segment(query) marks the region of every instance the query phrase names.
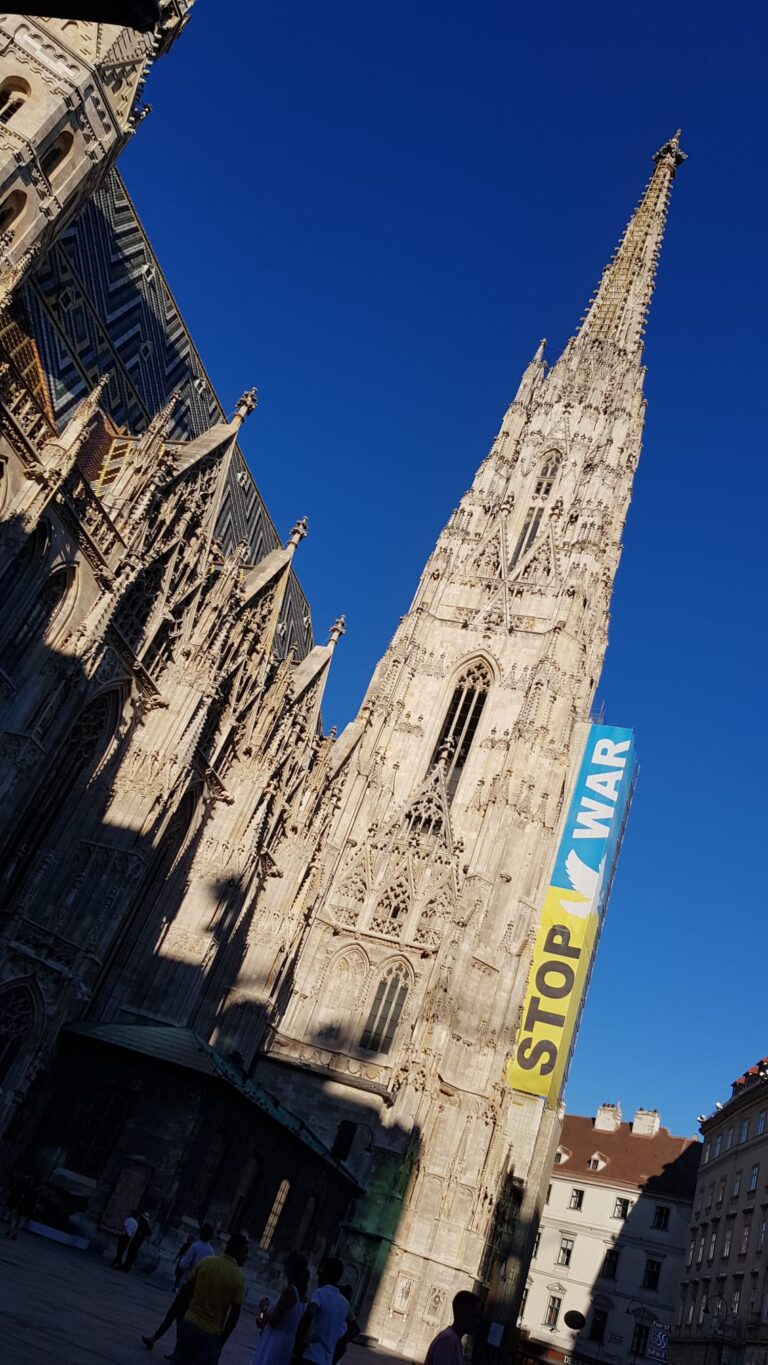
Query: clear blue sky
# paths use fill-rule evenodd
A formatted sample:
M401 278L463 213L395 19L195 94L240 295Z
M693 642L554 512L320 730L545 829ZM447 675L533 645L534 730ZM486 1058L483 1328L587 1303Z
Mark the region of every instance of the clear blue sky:
M674 1132L690 1132L746 1065L768 1051L763 881L766 810L764 543L765 539L766 97L768 11L764 6L595 0L522 7L505 0L391 0L386 6L347 0L199 0L186 33L154 73L148 93L155 110L122 160L123 173L220 395L227 406L255 382L262 400L242 443L277 526L285 533L300 513L311 519L297 562L320 640L338 611L347 613L349 633L337 652L325 710L326 724L348 721L410 595L436 535L484 457L523 368L542 334L556 352L571 333L651 169L651 153L681 124L689 160L678 175L646 348L649 420L614 601L610 651L600 690L608 722L636 727L641 767L639 785L566 1097L571 1111L591 1112L602 1099L658 1107Z

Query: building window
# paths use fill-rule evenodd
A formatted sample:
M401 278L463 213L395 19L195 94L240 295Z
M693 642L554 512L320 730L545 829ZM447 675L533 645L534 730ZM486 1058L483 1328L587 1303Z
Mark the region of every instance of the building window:
M660 1261L649 1258L646 1261L644 1274L642 1282L642 1288L652 1290L657 1290L658 1288L662 1265Z
M552 1188L551 1182L547 1188L546 1196L545 1200L545 1204L549 1204L551 1196Z
M707 1258L710 1262L714 1259L716 1247L717 1235L717 1224L715 1224L710 1235L710 1240Z
M707 1141L704 1145L702 1155L702 1165L706 1165L708 1163L710 1156L710 1143Z
M748 1117L741 1120L739 1131L739 1138L738 1140L740 1144L745 1142L748 1140L749 1134L750 1121Z
M660 1230L667 1231L669 1226L670 1207L663 1205L656 1205L653 1218L653 1228Z
M645 1357L647 1348L649 1330L648 1326L640 1323L636 1323L633 1332L631 1347L631 1353L634 1358L641 1357Z
M686 1266L690 1267L692 1263L695 1249L695 1238L692 1237L689 1243L689 1247L686 1262Z
M544 1321L544 1325L553 1329L557 1324L562 1303L561 1296L549 1295Z
M63 163L68 157L73 145L74 139L71 132L64 129L42 155L40 161L41 167L46 176L50 180L54 177Z
M737 1198L740 1192L742 1175L742 1171L737 1171L734 1177L731 1192L731 1198Z
M719 1182L716 1202L719 1206L723 1201L725 1189L725 1176Z
M551 493L560 463L560 456L555 452L551 452L545 459L534 488L533 499L542 502L547 501Z
M0 204L0 232L5 232L9 230L21 215L26 205L26 196L22 190L13 190Z
M613 1215L614 1219L626 1220L632 1206L630 1200L626 1198L620 1197L615 1200Z
M608 1316L607 1310L594 1308L592 1314L589 1335L589 1339L597 1343L601 1343L604 1339Z
M268 1250L272 1244L279 1219L285 1204L290 1187L290 1181L282 1180L279 1186L259 1243L259 1247L264 1250Z
M707 1211L712 1208L714 1185L712 1184L707 1189L704 1207Z
M734 1135L734 1128L730 1127L727 1132L726 1136L726 1140L725 1147L726 1151L731 1150L733 1145Z
M757 1136L761 1136L765 1133L766 1125L766 1110L762 1110L758 1115L756 1133Z
M538 1253L541 1241L541 1235L542 1237L541 1229L539 1229L536 1234L532 1254L532 1259L535 1259Z
M572 1188L569 1204L569 1209L576 1211L581 1211L583 1208L584 1194L584 1190L580 1188Z
M703 1203L703 1188L698 1191L694 1211L695 1216L699 1215L701 1211Z
M690 1326L692 1323L695 1307L695 1295L693 1295L688 1305L686 1316L686 1325Z
M760 1223L758 1232L757 1251L761 1252L764 1248L766 1237L766 1233L768 1221L765 1216L763 1216Z
M715 1140L714 1147L714 1159L720 1156L722 1148L722 1134L718 1134Z
M598 1158L594 1157L589 1159L588 1168L593 1171L596 1171L600 1169L600 1163Z
M611 1280L616 1280L619 1261L619 1250L615 1248L610 1248L606 1251L601 1272L602 1277Z
M741 1284L738 1280L734 1286L731 1304L731 1311L734 1316L738 1316L741 1296Z
M557 1265L566 1267L570 1266L574 1243L574 1239L567 1237L562 1237L557 1258Z
M730 1217L726 1222L723 1247L722 1252L722 1259L726 1259L729 1257L732 1243L734 1219Z
M751 1169L748 1189L748 1193L754 1193L757 1189L759 1173L759 1164L754 1164Z
M402 963L390 965L379 981L360 1043L361 1048L373 1052L388 1053L391 1047L397 1026L401 1017L408 991L408 972Z
M705 1240L705 1231L702 1229L699 1239L696 1260L697 1265L701 1265L704 1256Z
M456 687L432 759L431 770L440 762L443 766L446 789L449 801L453 798L469 753L492 680L487 666L481 661L475 661L463 673Z
M702 1285L701 1290L701 1297L699 1305L698 1321L698 1325L701 1326L704 1320L707 1309L707 1294L708 1282L704 1281Z
M745 1221L743 1226L740 1250L739 1255L746 1255L748 1249L751 1229L751 1224L749 1221Z
M0 122L7 124L22 107L31 93L31 88L25 79L18 77L8 77L0 85Z
M85 1177L96 1179L100 1176L110 1157L127 1118L130 1102L128 1095L120 1090L103 1088L95 1091L90 1100L83 1104L79 1118L79 1135L69 1150L68 1163L71 1170Z

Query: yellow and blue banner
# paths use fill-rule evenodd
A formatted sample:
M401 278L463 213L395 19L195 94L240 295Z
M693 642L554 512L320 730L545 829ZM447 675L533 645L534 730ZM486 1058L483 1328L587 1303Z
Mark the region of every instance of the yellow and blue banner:
M514 1089L544 1098L552 1108L557 1104L563 1086L593 956L611 886L632 791L635 763L632 730L593 724L588 733L583 758L558 849L550 885L546 892L538 928L514 1056L507 1062L507 1080Z

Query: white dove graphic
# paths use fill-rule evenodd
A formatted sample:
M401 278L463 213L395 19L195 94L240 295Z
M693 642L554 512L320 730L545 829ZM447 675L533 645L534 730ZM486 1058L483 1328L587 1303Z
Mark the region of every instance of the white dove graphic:
M586 919L598 906L605 870L605 857L596 871L589 867L572 849L567 856L565 864L569 880L574 891L584 898L582 901L562 900L560 905L569 913Z

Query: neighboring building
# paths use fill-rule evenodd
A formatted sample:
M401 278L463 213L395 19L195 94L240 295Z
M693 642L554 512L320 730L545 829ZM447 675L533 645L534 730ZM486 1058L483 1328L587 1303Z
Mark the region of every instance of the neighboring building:
M687 1250L675 1320L671 1358L675 1365L702 1365L707 1357L736 1365L764 1365L768 1357L768 1058L763 1058L733 1083L731 1097L700 1124L704 1142L692 1213Z
M565 1119L528 1277L521 1329L520 1360L525 1362L589 1360L632 1363L641 1358L664 1359L687 1241L687 1232L701 1148L695 1139L674 1137L661 1126L657 1111L638 1110L631 1123L622 1122L619 1105L601 1105L594 1119L569 1114ZM570 1329L564 1318L574 1310L586 1318L584 1329Z
M183 1221L213 1210L224 1226L246 1225L265 1251L280 1218L310 1251L336 1241L369 1334L408 1355L421 1354L459 1287L482 1291L494 1341L514 1331L529 1252L559 1131L559 1099L605 905L632 778L632 733L590 723L607 641L610 599L643 431L643 335L675 172L683 157L676 135L657 152L652 177L576 333L551 367L540 345L468 492L446 526L356 718L340 737L322 735L320 705L341 620L324 646L302 646L291 563L307 526L298 520L284 547L263 538L236 544L231 481L242 473L237 437L256 400L246 392L227 422L211 394L211 422L183 394L180 428L154 366L167 331L152 332L146 356L120 328L150 325L122 260L112 303L83 263L95 227L79 168L69 168L82 218L61 236L43 190L8 222L11 252L0 282L0 576L5 611L0 626L0 945L0 1155L7 1166L28 1161L52 1191L81 1189L91 1225L109 1228L138 1186L156 1221L155 1249L177 1245ZM103 54L104 26L77 26L77 57L59 20L8 20L0 81L14 81L31 43L37 56L24 104L0 107L0 136L23 111L27 133L17 176L39 187L50 130L89 117L91 93L131 64ZM294 1222L304 1160L328 1187L306 1226ZM95 1080L100 1096L60 1112L79 1070ZM158 1152L158 1132L168 1130L169 1149L191 1151L206 1180ZM113 176L109 201L152 266ZM58 71L74 61L79 83L58 107ZM269 1165L270 1192L258 1183L265 1143L284 1166ZM89 187L106 186L117 135ZM200 375L184 330L181 375ZM64 157L88 156L74 131ZM37 264L27 252L40 241L48 254ZM166 331L178 316L164 293ZM88 395L71 407L77 382Z

